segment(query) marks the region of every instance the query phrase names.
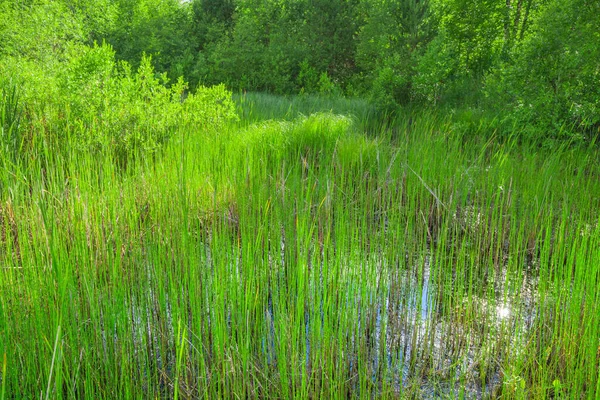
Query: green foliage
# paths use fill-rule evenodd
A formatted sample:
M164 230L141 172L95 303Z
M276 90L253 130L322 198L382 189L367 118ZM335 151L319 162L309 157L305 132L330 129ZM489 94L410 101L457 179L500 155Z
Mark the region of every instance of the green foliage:
M459 106L477 106L481 103L483 82L488 74L502 64L506 65L510 64L515 51L530 32L530 28L545 0L508 0L504 2L492 1L450 0L432 0L432 12L437 28L437 35L428 45L423 57L418 60L416 83L415 88L421 97L436 105L443 103Z
M176 80L183 75L193 75L195 62L194 37L192 30L192 15L190 7L183 7L178 0L118 0L117 2L119 9L114 28L103 37L115 48L118 59L127 61L135 67L139 66L144 54L152 56L153 65L157 71L167 72L171 80Z
M76 16L80 19L84 36L85 43L91 45L95 41L100 42L104 40L117 29L119 28L119 16L120 12L119 1L111 0L61 0L72 12Z
M448 83L455 79L454 74L458 67L458 58L453 50L453 47L448 45L444 35L441 31L428 45L425 51L418 61L413 86L416 96L430 104L437 105L441 100L443 95L448 92Z
M232 19L235 9L235 5L233 0L194 0L192 5L196 18L210 24L223 24L228 25L232 23Z
M294 8L289 9L280 7L276 2L260 2L254 3L247 1L239 4L237 9L236 22L230 35L224 36L214 45L212 54L208 54L208 62L210 66L209 83L224 82L235 89L254 90L264 90L277 93L289 93L295 91L298 68L304 56L305 49L293 34L298 29L301 22Z
M127 63L122 62L117 66L114 61L114 52L110 46L104 45L82 50L69 64L61 82L71 119L76 126L76 143L86 148L112 149L122 156L138 152L150 153L156 151L181 127L200 129L218 129L230 120L235 118L234 106L229 93L221 86L210 88L201 87L194 93L184 95L187 85L181 78L175 83L168 86L166 74L156 75L150 57L143 56L139 67L135 74Z
M355 61L357 44L355 38L356 33L362 21L359 11L359 0L305 0L299 3L302 7L303 15L299 11L295 12L301 15L298 22L299 27L292 37L296 43L302 43L304 59L308 59L310 64L321 74L326 73L329 78L341 88L356 71Z
M300 88L300 93L314 93L318 92L320 78L318 73L314 67L310 65L308 60L306 59L300 63L299 68L300 68L297 79L297 84Z
M208 70L205 76L209 83L224 82L236 89L267 91L277 93L296 93L302 91L307 93L330 92L337 90L333 86L342 87L353 74L355 46L353 36L357 26L356 1L341 0L329 1L302 1L282 3L274 1L262 2L247 0L238 3L232 18L234 25L215 22L213 26L222 28L217 35L211 34L211 28L202 28L208 41L201 45ZM324 72L330 82L323 81L319 83L319 79L325 79Z
M353 119L342 115L334 115L330 113L316 113L309 116L301 117L291 121L270 120L251 125L247 130L240 134L239 145L242 149L249 149L257 154L267 153L274 166L286 159L301 153L304 157L316 155L323 152L331 153L338 141L346 137L352 132L353 124Z
M525 132L531 139L583 139L583 135L598 135L600 126L600 71L598 61L600 57L600 20L596 18L600 11L600 3L582 0L568 2L552 1L545 7L532 27L532 31L515 50L512 57L514 62L503 64L488 76L486 90L490 101L503 105L508 118L530 128Z
M406 104L410 101L411 91L411 82L410 77L400 75L391 67L385 67L378 70L378 74L372 85L371 95L371 99L377 107L386 112L391 113L397 110L401 104Z
M318 91L320 95L327 96L337 96L341 95L341 89L331 80L326 72L322 72L319 77L318 87Z
M70 43L83 41L85 37L85 32L82 20L82 15L77 14L62 1L40 0L33 2L20 2L4 1L0 3L0 56L21 57L47 64L57 63L67 50Z
M289 121L297 119L302 116L306 116L318 113L328 113L350 117L362 124L360 128L366 130L368 124L376 124L376 109L371 103L364 99L335 97L305 94L298 96L279 96L261 93L248 92L234 96L240 116L241 122L247 124L273 119Z
M235 104L232 99L232 93L226 89L225 85L222 84L210 87L200 86L193 92L189 94L183 102L183 109L184 115L180 123L189 125L192 129L200 127L204 129L217 132L230 122L238 120Z
M114 149L117 154L126 155L136 151L153 152L172 135L179 121L182 108L181 101L186 86L181 80L169 88L165 86L167 80L165 75L156 77L149 57L143 57L138 69L135 74L127 64L121 64L118 69L115 68L110 48L106 46L91 49L73 61L73 68L69 68L64 84L64 91L71 94L68 99L70 118L77 125L76 136L76 144L89 148ZM82 66L87 74L82 74ZM78 88L72 92L71 87Z
M600 232L598 148L578 145L600 133L600 2L591 0L194 0L0 0L0 398L51 398L419 398L424 396L530 398L599 398L600 285L598 239Z
M261 91L279 94L317 94L321 96L359 96L370 100L386 115L398 113L400 108L418 104L454 108L482 108L477 114L500 113L498 129L507 131L520 124L520 135L531 139L549 137L569 139L589 137L598 133L598 42L597 2L586 0L563 2L555 0L292 0L157 0L46 0L6 2L0 2L0 73L13 78L25 107L49 118L60 113L50 110L68 97L73 115L96 114L117 76L138 73L146 54L158 76L166 72L168 79L160 78L156 84L170 90L182 75L192 86L225 84L229 89ZM112 44L114 55L86 54L94 42ZM160 145L140 138L130 140L148 149ZM131 65L131 72L110 57ZM158 96L151 101L169 108ZM77 96L89 98L88 103L77 100ZM53 123L65 125L58 116ZM106 81L99 91L95 85Z
M386 1L371 0L363 4L367 16L365 23L361 28L358 39L357 63L365 72L371 99L386 112L394 111L400 106L406 105L416 100L413 84L416 64L423 51L424 47L432 38L433 30L429 1L402 0Z
M109 44L89 46L74 43L64 54L65 60L54 71L53 75L46 73L40 76L45 80L44 85L38 85L38 81L26 79L32 71L44 71L46 66L34 63L20 63L34 68L21 71L15 77L15 83L4 84L2 95L2 143L6 154L22 154L24 141L33 139L22 136L19 126L20 116L25 113L27 126L31 126L35 135L40 134L60 148L66 146L86 151L92 150L112 153L123 162L131 156L156 152L181 128L198 131L203 130L217 130L236 118L235 106L228 91L221 85L209 88L201 86L191 93L186 93L187 85L182 78L171 84L165 74L156 74L150 57L143 56L139 67L134 71L127 62L115 62L115 52ZM18 100L17 89L25 94Z

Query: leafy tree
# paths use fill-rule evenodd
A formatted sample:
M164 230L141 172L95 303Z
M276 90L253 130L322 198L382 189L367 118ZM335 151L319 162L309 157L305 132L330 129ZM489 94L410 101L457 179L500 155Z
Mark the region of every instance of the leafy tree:
M84 29L86 38L86 42L89 46L95 41L100 42L118 28L119 6L118 2L114 0L58 0L63 2L66 7L70 10L72 14L77 16L80 20Z
M325 72L334 82L342 83L348 80L356 71L355 59L356 55L356 45L355 36L360 24L358 5L358 0L312 0L304 3L305 10L301 27L299 40L305 41L306 59L313 68L321 73Z
M233 21L233 16L235 9L235 5L233 0L195 0L193 3L193 10L195 15L199 20L210 23L220 23L226 25L230 25Z
M114 48L118 58L128 61L133 65L139 65L143 54L152 55L153 65L157 70L167 72L172 79L189 74L193 67L195 54L192 46L191 23L192 17L190 8L182 5L178 0L115 0L118 6L118 17L115 29L107 35L106 39Z
M21 58L43 62L48 62L59 59L67 49L70 43L84 41L86 36L81 16L75 13L61 1L40 0L35 2L29 1L12 2L8 1L0 2L0 55Z
M292 77L292 67L296 58L295 53L300 51L300 47L296 46L289 32L295 32L294 19L289 17L291 9L282 6L276 1L243 0L239 2L234 17L235 25L231 33L222 37L214 46L208 55L209 69L209 83L225 82L231 87L250 90L264 90L279 93L288 93L293 91L294 81Z
M458 104L473 104L479 102L483 79L489 72L501 64L510 64L516 46L526 37L533 20L546 0L432 0L431 7L437 25L437 35L430 43L422 58L418 62L416 82L418 92L425 98L435 103L446 100Z
M406 104L413 100L413 81L416 63L425 46L431 39L434 33L430 9L429 0L367 0L362 3L363 11L365 15L365 23L360 30L358 40L357 63L367 77L366 85L371 88L371 98L383 108L392 109L399 104Z
M588 0L575 0L568 2L554 0L539 10L539 15L531 24L530 31L514 49L511 54L511 62L498 65L494 72L488 76L486 91L492 106L504 105L503 112L527 127L531 137L556 137L560 134L567 134L570 139L573 129L583 134L598 134L600 125L600 50L600 40L600 3Z

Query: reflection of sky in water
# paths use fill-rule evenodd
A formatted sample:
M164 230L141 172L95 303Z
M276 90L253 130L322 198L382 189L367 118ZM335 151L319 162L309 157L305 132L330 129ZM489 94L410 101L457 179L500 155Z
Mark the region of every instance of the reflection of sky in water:
M422 319L426 319L428 314L428 306L429 284L429 271L427 271L424 277L424 283L421 298L421 315Z
M426 270L424 276L423 281L424 279L421 295L421 317L423 320L427 319L429 311L429 303L428 305L429 297L429 272L430 271ZM496 308L496 316L498 320L503 320L509 318L511 315L510 304L505 303L499 304Z

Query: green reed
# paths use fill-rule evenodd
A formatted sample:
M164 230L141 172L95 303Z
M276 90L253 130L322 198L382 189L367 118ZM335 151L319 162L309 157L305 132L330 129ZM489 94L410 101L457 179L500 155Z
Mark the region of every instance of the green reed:
M335 398L578 397L593 398L600 394L598 379L600 323L598 225L597 201L600 190L596 150L564 147L551 153L522 145L474 140L441 117L425 113L382 125L380 135L365 135L359 114L310 113L271 121L256 117L214 132L181 128L155 158L138 157L124 168L109 152L85 152L40 141L39 152L3 170L0 210L0 346L1 398Z

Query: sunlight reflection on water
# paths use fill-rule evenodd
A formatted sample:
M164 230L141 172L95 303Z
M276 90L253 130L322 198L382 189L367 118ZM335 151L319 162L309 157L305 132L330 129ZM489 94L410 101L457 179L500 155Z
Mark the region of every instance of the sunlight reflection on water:
M505 319L509 317L510 315L510 308L506 305L499 305L497 308L497 315L499 319Z

